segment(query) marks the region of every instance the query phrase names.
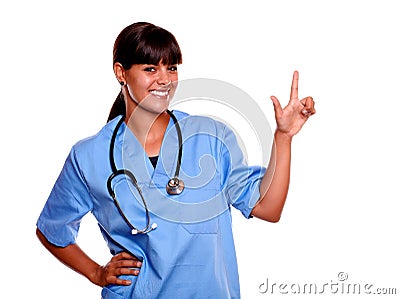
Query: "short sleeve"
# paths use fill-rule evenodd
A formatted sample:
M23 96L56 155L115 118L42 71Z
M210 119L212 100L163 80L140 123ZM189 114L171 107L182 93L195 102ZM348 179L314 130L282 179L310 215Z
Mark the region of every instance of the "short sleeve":
M37 227L44 235L49 242L57 246L63 247L75 243L82 217L92 209L93 205L92 199L78 165L75 151L73 147L53 188L41 213L37 222Z
M224 174L222 183L225 194L231 205L241 211L246 218L250 218L252 210L259 199L260 195L259 186L266 170L264 166L249 166L238 143L235 135L233 131L226 126L223 139L223 146L221 152L221 161L223 169L222 173Z

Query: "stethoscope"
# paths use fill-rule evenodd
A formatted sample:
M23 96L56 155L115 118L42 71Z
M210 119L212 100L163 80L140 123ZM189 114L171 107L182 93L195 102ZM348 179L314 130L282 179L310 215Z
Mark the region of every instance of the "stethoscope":
M114 149L116 136L121 126L124 121L124 117L122 117L117 124L113 132L110 144L109 155L110 164L112 172L107 181L107 189L115 204L121 216L130 228L133 235L140 234L146 234L157 228L157 223L150 224L150 216L148 208L141 189L134 175L130 170L122 168L123 169L117 169L114 158ZM136 228L129 220L123 212L117 199L112 186L112 180L120 175L123 175L129 178L137 190L143 203L146 215L146 226L142 229ZM173 120L178 137L178 143L179 147L177 163L174 176L167 181L166 192L170 195L180 195L184 189L184 182L179 177L179 173L181 164L182 152L182 136L181 129L175 116L171 111L167 110L167 112Z

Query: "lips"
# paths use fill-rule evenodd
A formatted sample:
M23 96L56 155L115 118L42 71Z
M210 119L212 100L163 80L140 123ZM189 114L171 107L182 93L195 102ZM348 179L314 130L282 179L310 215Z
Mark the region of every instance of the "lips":
M169 89L167 90L151 90L150 93L155 96L160 97L164 97L168 96L170 90Z

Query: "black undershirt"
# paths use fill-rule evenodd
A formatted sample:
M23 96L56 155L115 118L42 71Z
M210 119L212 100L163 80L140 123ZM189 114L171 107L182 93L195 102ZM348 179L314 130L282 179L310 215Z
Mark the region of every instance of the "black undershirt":
M151 164L152 162L153 168L155 168L157 163L158 157L159 156L152 156L154 157L149 157Z

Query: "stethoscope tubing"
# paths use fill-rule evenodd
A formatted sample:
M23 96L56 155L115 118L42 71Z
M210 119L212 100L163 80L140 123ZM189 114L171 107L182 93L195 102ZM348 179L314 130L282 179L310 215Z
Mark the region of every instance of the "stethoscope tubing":
M114 152L116 136L124 120L123 116L118 122L113 132L110 143L109 156L110 165L112 172L107 181L107 189L120 215L130 228L133 235L138 234L146 234L158 227L156 223L153 223L150 227L150 215L148 207L141 189L133 173L129 170L123 168L121 169L117 169L114 158ZM141 229L136 228L129 220L123 212L112 186L112 180L121 175L123 175L131 180L138 192L142 201L146 215L146 224L145 228ZM173 195L180 194L184 187L184 182L178 179L181 164L183 143L181 130L176 117L171 111L167 110L167 112L173 120L178 137L178 142L179 146L177 163L174 176L168 181L166 189L168 194ZM177 182L177 186L172 188L171 189L170 182Z
M177 163L175 171L174 177L177 178L179 177L180 167L181 167L182 151L183 143L182 139L182 135L180 127L177 119L173 113L169 110L167 110L167 112L173 120L176 130L178 138L179 149L178 150L178 156Z
M150 224L150 217L148 208L145 200L141 190L133 173L128 170L124 169L120 169L112 173L109 177L107 181L107 187L108 191L111 196L118 211L121 216L131 229L132 234L136 234L139 233L143 234L149 232ZM145 209L146 215L146 225L144 229L138 229L132 225L132 224L123 212L118 200L112 187L112 183L113 179L120 175L128 176L132 182L139 193L140 196Z

